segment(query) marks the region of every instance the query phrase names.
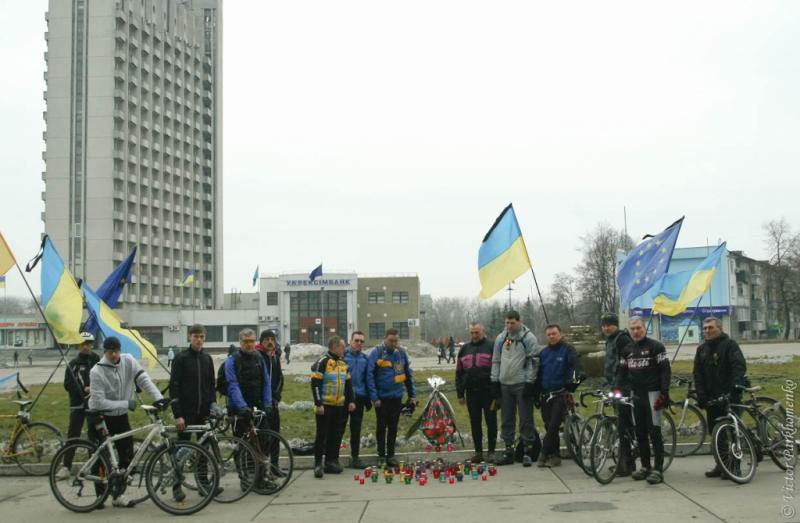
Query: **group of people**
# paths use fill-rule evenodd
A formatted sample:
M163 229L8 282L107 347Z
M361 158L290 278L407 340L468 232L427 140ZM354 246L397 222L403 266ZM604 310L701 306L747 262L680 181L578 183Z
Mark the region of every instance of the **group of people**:
M456 363L456 346L457 342L453 336L445 337L435 338L430 343L437 348L438 359L437 364L441 364L442 360L444 359L446 363ZM460 345L460 337L458 342Z
M550 324L545 327L546 346L540 347L534 334L521 321L517 311L509 311L505 318L505 329L490 342L479 322L470 326L470 341L461 347L457 357L456 382L458 401L467 405L475 451L472 462L483 462L483 421L487 430L487 459L500 465L521 462L523 466L556 467L561 464L559 453L559 431L566 416L572 394L584 377L578 353L564 338L559 324ZM665 345L647 335L645 319L637 316L630 317L627 329L620 329L618 315L609 312L601 317L601 329L606 339L604 374L607 386L621 395L633 399L632 406L621 404L617 408L621 461L614 473L655 484L663 482L664 444L661 432L661 414L670 403L671 368ZM739 400L742 386L746 383L746 363L739 345L722 331L722 323L718 318L710 317L703 321L704 342L698 346L694 360L693 379L699 404L707 413L709 433L723 413L712 400L727 394L735 402ZM639 450L640 468L636 469L632 459L630 433L635 434ZM541 408L545 436L541 440L534 422L534 408ZM501 456L495 454L498 431L497 410L501 411L500 438L506 446ZM706 472L707 477L726 477L719 466Z

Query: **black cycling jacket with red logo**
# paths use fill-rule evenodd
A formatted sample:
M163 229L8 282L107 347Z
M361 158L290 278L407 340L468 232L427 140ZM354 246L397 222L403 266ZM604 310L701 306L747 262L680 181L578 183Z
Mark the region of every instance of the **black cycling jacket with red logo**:
M634 341L628 346L624 356L620 361L617 371L615 383L629 383L633 391L659 391L664 394L668 394L671 377L671 371L670 362L664 345L657 341L646 337L638 342Z

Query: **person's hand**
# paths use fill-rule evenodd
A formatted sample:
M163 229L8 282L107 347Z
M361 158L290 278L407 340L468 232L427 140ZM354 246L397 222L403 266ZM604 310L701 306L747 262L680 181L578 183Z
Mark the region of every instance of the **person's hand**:
M84 386L84 394L87 395L90 393L90 387L86 386L85 388Z
M98 429L98 433L99 433L101 437L106 438L108 435L109 434L107 428L103 427L103 428Z
M131 411L135 411L137 404L135 400L131 399L132 400L128 400L128 410Z
M502 393L501 384L497 381L491 382L490 389L491 397L494 399L499 401L502 397Z
M170 402L167 398L162 398L155 401L154 400L153 406L160 410L164 409L168 406Z
M381 402L380 400L376 400L372 402L375 408L380 408L381 406Z
M324 415L324 406L320 405L321 406L317 406L315 410L316 414L317 415L321 416Z
M243 408L238 410L238 416L244 420L248 420L252 417L252 413L250 409L248 408Z
M464 405L465 405L466 402L464 397L459 397L458 400L459 404Z
M176 429L180 432L184 431L186 426L185 419L182 417L180 417L175 419L175 423Z
M669 401L668 396L662 393L658 396L654 402L653 406L653 410L661 410L665 408L669 405Z
M224 411L216 402L212 402L210 406L210 412L211 416L216 418L220 418L224 417Z
M352 412L355 411L356 407L356 404L352 402L348 404L348 412Z

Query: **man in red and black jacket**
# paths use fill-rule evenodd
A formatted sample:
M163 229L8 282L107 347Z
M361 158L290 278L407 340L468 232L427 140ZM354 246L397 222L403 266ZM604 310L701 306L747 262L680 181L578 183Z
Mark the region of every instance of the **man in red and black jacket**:
M486 420L487 432L488 461L494 461L494 455L497 437L497 414L496 403L491 392L491 382L490 378L493 352L493 343L486 338L483 326L478 323L472 323L469 331L470 341L462 346L457 356L456 373L456 385L459 402L467 405L470 419L472 435L475 447L475 454L472 458L473 463L484 462L482 440L482 416Z
M670 362L663 344L646 336L646 328L643 318L634 315L629 321L629 331L632 341L617 370L615 384L629 383L634 397L633 410L636 434L643 468L632 473L633 480L646 480L651 484L661 483L663 479L664 445L661 429L661 412L669 403L669 388L671 377ZM650 454L650 444L652 444L655 468L651 467Z

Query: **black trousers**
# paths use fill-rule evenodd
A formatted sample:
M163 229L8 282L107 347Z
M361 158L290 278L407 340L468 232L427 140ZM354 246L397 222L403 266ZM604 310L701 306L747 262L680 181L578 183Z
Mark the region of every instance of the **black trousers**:
M314 446L315 465L322 464L323 458L323 454L328 462L338 460L340 447L344 431L348 419L346 406L326 406L324 408L324 414L320 415L316 415L316 434Z
M621 470L628 471L633 469L634 464L631 455L631 443L630 434L632 434L634 425L632 408L627 405L617 405L615 410L617 417L617 428L620 440L620 466Z
M81 436L83 425L87 417L86 410L82 408L71 408L70 413L67 438L77 438ZM92 422L87 423L87 436L90 441L97 443L100 441L100 435ZM64 466L70 469L74 456L74 452L65 455Z
M400 412L402 405L402 398L380 398L381 406L376 408L377 425L376 430L378 453L379 457L393 457L395 453L395 446Z
M119 458L119 466L124 469L131 463L133 456L133 437L131 436L115 441L115 445ZM120 434L131 430L129 419L127 414L116 416L104 416L105 424L110 436Z
M351 456L354 458L358 457L360 452L360 446L361 430L365 408L370 399L363 397L357 397L355 403L356 407L354 411L349 413L350 433L350 438Z
M651 469L651 443L652 445L652 454L655 460L655 469L663 472L664 452L663 438L660 425L655 425L653 419L653 411L648 392L642 391L640 392L635 392L635 396L633 410L635 425L635 429L642 466L647 469Z
M548 400L549 394L543 394L541 398L541 410L546 432L542 442L542 453L547 456L558 456L560 444L559 430L565 418L567 410L566 399L566 395L561 394L554 396Z
M269 429L274 431L280 434L280 413L277 404L273 406L272 413L268 421ZM280 442L277 438L271 438L270 445L271 463L277 464L279 460Z
M487 430L487 443L488 451L492 453L495 451L498 431L497 418L497 410L491 410L490 406L493 400L491 393L488 389L479 389L471 390L467 389L465 394L467 407L469 415L472 435L474 443L475 450L478 454L483 452L483 442L482 419L485 419Z

